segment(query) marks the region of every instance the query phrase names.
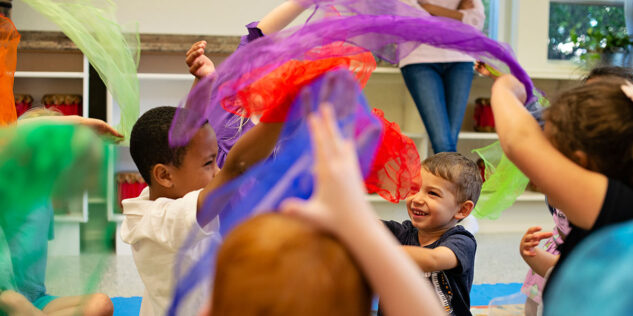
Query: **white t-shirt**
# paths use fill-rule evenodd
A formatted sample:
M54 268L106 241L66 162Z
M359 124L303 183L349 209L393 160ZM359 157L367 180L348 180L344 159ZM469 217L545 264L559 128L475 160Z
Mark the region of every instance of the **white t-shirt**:
M399 62L399 67L403 67L410 64L425 63L458 62L462 62L475 61L471 56L456 51L438 48L431 46L422 44ZM484 6L481 0L473 0L474 8L465 10L459 10L463 15L462 22L470 25L479 30L483 29L485 21L485 11ZM449 9L456 10L462 0L425 0L424 3L436 5ZM411 6L423 10L416 0L401 0Z
M193 191L178 199L160 198L153 201L149 200L149 188L145 188L137 198L127 199L122 202L125 217L121 227L121 236L123 241L131 245L134 259L138 271L145 286L145 292L142 300L140 316L164 316L171 302L173 289L175 284L174 267L179 250L192 231L196 231L193 247L189 248L181 260L185 260L184 266L189 266L201 256L213 238L218 237L219 221L217 217L203 228L199 226L196 218L198 197L201 190ZM210 298L199 297L200 305ZM196 315L198 311L191 311L192 315Z

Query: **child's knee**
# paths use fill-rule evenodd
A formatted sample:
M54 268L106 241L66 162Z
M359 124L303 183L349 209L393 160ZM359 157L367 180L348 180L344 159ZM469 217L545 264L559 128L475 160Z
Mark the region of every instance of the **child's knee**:
M112 302L108 296L101 293L91 295L85 306L83 316L109 316L113 315L114 308Z

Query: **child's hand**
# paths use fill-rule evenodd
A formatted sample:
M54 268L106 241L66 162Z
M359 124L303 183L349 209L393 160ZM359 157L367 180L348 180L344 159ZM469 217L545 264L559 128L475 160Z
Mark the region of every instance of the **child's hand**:
M483 62L479 61L478 60L475 64L474 68L480 75L492 78L493 79L497 79L501 74L500 72Z
M311 135L315 158L315 190L311 198L307 201L296 199L288 199L281 204L281 211L301 217L332 233L337 234L363 216L370 216L370 207L365 199L365 193L355 148L351 141L343 139L339 131L332 107L327 104L322 104L318 114L311 114L308 118L308 123Z
M459 5L458 8L458 10L466 10L474 8L474 4L473 0L462 0Z
M190 73L199 79L211 75L215 70L214 64L204 53L207 43L206 41L200 41L193 44L186 54L186 63L189 67Z
M80 124L88 127L94 130L98 134L105 136L111 136L117 138L124 138L121 134L111 126L105 122L101 120L92 118L79 117L78 122Z
M552 237L554 233L550 232L539 232L543 229L540 227L530 227L522 238L520 245L520 254L524 257L533 257L537 255L534 248L538 246L541 240Z

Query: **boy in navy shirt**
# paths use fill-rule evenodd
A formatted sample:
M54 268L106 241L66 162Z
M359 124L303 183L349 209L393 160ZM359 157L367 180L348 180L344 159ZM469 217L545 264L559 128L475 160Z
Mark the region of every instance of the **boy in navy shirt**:
M402 223L391 221L384 221L386 225L400 242L405 250L427 275L447 313L454 315L471 315L469 293L472 286L476 245L474 236L457 223L469 215L477 202L481 190L482 182L481 175L476 164L459 153L439 153L428 158L421 164L422 185L418 193L407 198L407 208L410 219Z

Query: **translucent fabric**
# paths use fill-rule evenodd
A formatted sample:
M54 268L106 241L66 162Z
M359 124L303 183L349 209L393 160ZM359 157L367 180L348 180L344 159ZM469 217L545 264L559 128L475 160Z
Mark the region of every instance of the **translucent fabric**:
M324 1L305 2L308 4L317 4L315 13L308 23L299 27L292 28L257 39L237 51L224 61L217 69L217 77L213 83L208 104L198 103L199 107L188 106L191 110L184 114L179 114L178 124L172 124L171 139L174 145L184 145L204 122L212 119L210 114L216 106L225 100L234 98L239 92L291 60L306 61L357 54L358 50L329 50L329 44L342 42L346 45L362 48L387 61L396 63L421 44L427 44L443 48L459 50L489 64L502 71L514 74L526 87L530 98L532 94L532 84L527 74L520 66L507 46L488 38L484 34L470 26L450 19L431 17L422 10L410 7L397 0L371 1L330 0Z
M583 241L572 253L561 268L558 277L549 285L547 303L544 307L544 315L629 315L633 309L633 295L631 289L633 282L633 274L631 268L631 262L633 262L633 221L600 230Z
M503 211L512 206L519 196L524 193L529 181L529 180L504 154L499 142L498 141L490 145L482 148L474 149L473 152L477 153L484 162L485 166L485 178L479 200L472 214L478 218L497 219ZM534 93L535 97L525 107L539 124L542 128L544 125L543 116L543 111L550 105L548 100L541 91L534 89Z
M343 45L343 43L333 43L324 48L325 52L321 52L328 56L338 55L341 57L331 57L307 61L291 60L283 64L278 68L258 79L250 85L238 91L234 96L225 98L221 101L223 108L230 112L247 118L253 116L260 116L260 122L283 122L291 103L295 98L299 90L317 77L330 70L340 67L348 68L356 74L356 78L363 88L377 65L372 54L356 47ZM251 76L259 77L259 72L264 70L257 70L242 77L236 84L240 86L240 80L248 81Z
M0 15L0 60L3 60L0 64L0 126L11 124L17 120L17 116L13 91L14 79L14 75L16 70L17 56L17 49L20 39L20 35L17 31L11 20Z
M413 141L402 133L398 125L385 119L382 111L378 109L373 109L372 113L379 119L383 126L382 131L380 144L375 156L371 171L365 179L365 183L368 193L376 193L385 199L391 202L396 203L410 195L418 192L421 186L422 181L420 172L421 166L420 157L417 149Z
M500 216L502 212L514 204L516 200L526 189L529 180L504 154L499 142L498 141L488 146L473 150L476 153L481 157L485 164L485 178L486 180L482 186L481 194L473 212L474 216L479 218L496 219Z
M313 176L312 172L314 160L311 143L305 119L307 115L317 109L319 104L326 101L332 104L341 130L344 136L355 140L361 169L364 176L369 173L380 138L382 125L376 117L372 115L362 94L355 80L348 70L336 70L327 73L303 89L291 107L278 143L278 150L276 156L255 166L238 178L219 188L210 194L198 216L200 222L205 222L217 216L220 216L220 238L230 232L232 228L255 214L276 210L284 199L290 197L309 198L313 189ZM217 238L193 266L182 266L179 260L176 266L177 281L173 303L169 311L169 315L178 315L178 310L192 291L208 291L212 278L215 256L220 242ZM180 258L194 245L186 242L180 251Z
M117 128L125 137L125 142L129 141L129 136L133 125L139 117L140 96L137 74L138 61L140 54L140 39L137 32L125 34L115 18L115 4L111 1L105 0L101 1L81 0L63 1L41 0L24 0L24 2L59 26L62 31L71 39L88 59L99 75L119 105L121 112L121 119L120 124Z
M38 294L43 295L48 242L53 236L53 205L56 212L69 216L82 215L81 202L76 209L70 209L74 204L65 202L81 200L85 190L105 189L106 172L105 155L107 151L103 142L87 127L37 122L24 122L0 130L0 190L0 261L0 289L12 289L18 291L30 299L37 298ZM91 284L86 280L87 292L97 283Z

